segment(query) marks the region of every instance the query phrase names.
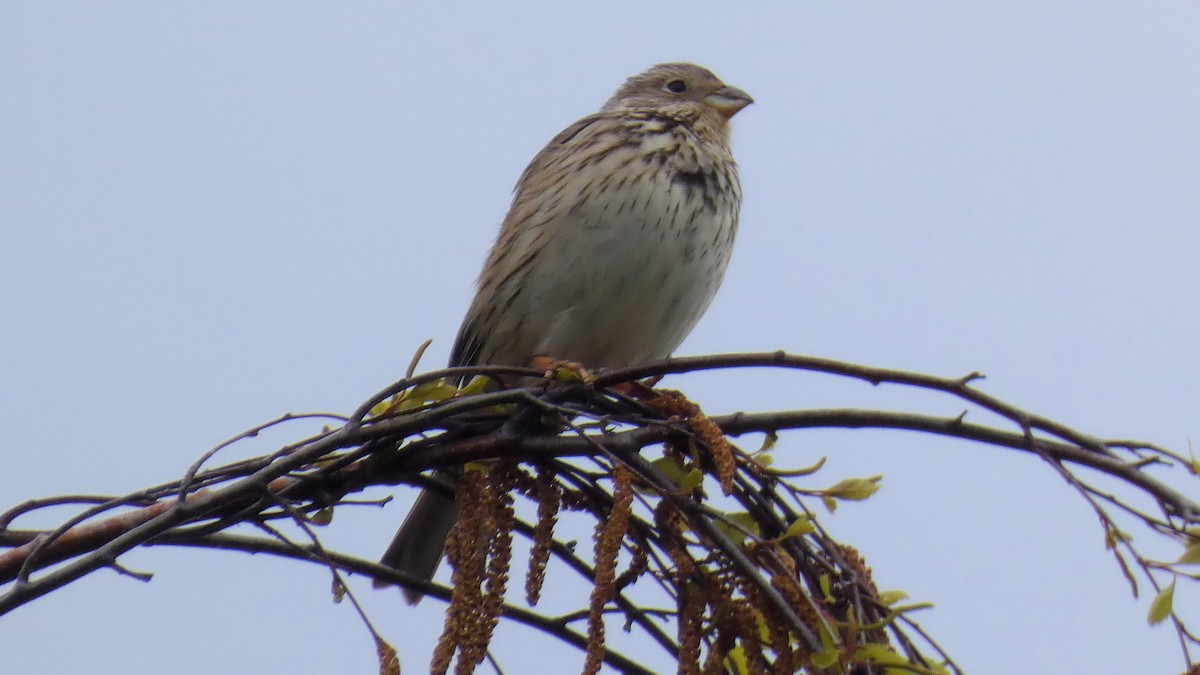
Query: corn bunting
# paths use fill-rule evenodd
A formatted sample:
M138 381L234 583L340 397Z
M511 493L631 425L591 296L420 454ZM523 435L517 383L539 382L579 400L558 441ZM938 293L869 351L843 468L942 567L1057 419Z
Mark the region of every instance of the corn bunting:
M724 276L737 228L742 189L729 145L729 118L753 101L747 93L725 84L708 70L689 63L660 64L628 79L598 112L571 124L535 156L518 181L511 206L477 282L477 292L460 329L449 364L528 366L537 356L568 360L593 368L621 367L667 357L682 342L707 308ZM458 514L454 500L440 492L423 491L380 562L419 578L430 579L439 564L446 537ZM423 594L405 589L407 602L415 604Z

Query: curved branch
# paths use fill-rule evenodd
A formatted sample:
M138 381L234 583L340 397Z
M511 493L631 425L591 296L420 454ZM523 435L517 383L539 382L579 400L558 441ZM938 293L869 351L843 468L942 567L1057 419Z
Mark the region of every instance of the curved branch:
M327 558L323 558L315 545L283 542L273 539L226 533L219 533L193 537L177 537L169 533L148 544L154 546L194 547L238 551L255 554L263 553L327 566L331 563L341 570L399 583L411 580L392 569L364 559L332 551L324 551ZM562 621L506 603L503 609L505 617L550 634L582 650L586 648L586 637L566 627ZM606 650L604 662L623 673L632 673L636 675L654 675L654 671L613 650ZM443 599L449 599L449 589L430 584L426 589L430 594Z
M0 516L0 583L16 580L0 597L0 615L104 566L120 570L118 556L139 545L205 546L264 552L318 562L443 596L444 591L359 559L288 542L241 537L222 530L246 522L275 533L274 519L304 519L368 487L420 482L420 473L502 458L530 461L556 460L551 476L573 508L603 521L616 507L604 482L618 469L645 493L619 513L623 531L610 531L608 551L635 552L625 585L650 572L667 598L677 604L678 641L670 638L619 590L602 594L666 649L698 655L702 638L712 664L740 640L762 664L764 645L785 663L802 664L817 673L814 655L840 648L842 659L855 659L858 646L890 644L885 628L914 668L927 663L892 610L883 603L858 552L832 539L817 523L805 500L834 493L796 489L729 444L725 437L813 428L892 429L928 433L1028 452L1049 462L1094 508L1108 537L1122 537L1105 509L1119 507L1157 533L1186 540L1185 525L1200 522L1200 505L1149 473L1149 466L1192 466L1182 455L1136 441L1105 441L1009 404L972 387L981 374L950 378L777 352L685 358L601 373L593 386L536 379L538 370L499 367L453 368L410 376L373 395L348 417L320 413L311 415L344 420L344 424L263 456L201 471L215 453L260 429L309 416L290 414L234 437L201 456L180 480L121 497L84 495L27 501ZM1015 432L944 416L861 409L787 410L706 417L693 402L634 383L638 378L695 371L770 366L943 392L1013 422ZM1079 480L1070 465L1089 467L1149 494L1167 515L1157 519ZM597 648L561 621L505 604L502 614L584 649ZM8 525L36 509L66 503L80 503L82 511L51 531L13 530ZM745 527L704 500L706 473L742 504L757 526ZM476 394L455 393L449 386L413 387L438 380L464 381L475 375L534 384ZM1156 588L1171 566L1142 558L1123 538L1112 548L1128 577L1128 554ZM657 444L682 473L677 477L640 456L641 451ZM594 582L595 571L560 543L554 553ZM622 672L650 672L610 650L605 659ZM1174 615L1185 650L1195 641ZM789 532L802 517L813 524L803 535ZM770 645L754 625L771 620ZM31 574L63 561L69 562L36 577ZM422 398L448 389L445 400ZM611 610L593 605L594 617ZM513 484L494 489L507 496Z

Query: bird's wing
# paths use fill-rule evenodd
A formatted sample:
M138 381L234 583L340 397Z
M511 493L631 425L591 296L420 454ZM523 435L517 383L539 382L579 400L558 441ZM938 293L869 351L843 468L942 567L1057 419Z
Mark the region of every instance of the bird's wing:
M531 179L536 182L538 176L544 173L554 161L564 150L564 146L600 118L602 114L595 114L583 118L568 126L553 138L531 161L522 174L514 189L514 208L525 192L525 186ZM485 336L477 324L480 317L476 311L470 311L464 319L452 348L449 363L451 367L479 365L478 361ZM500 239L504 238L514 214L511 207L500 233ZM488 290L479 286L472 307L478 305L479 293ZM495 255L498 247L494 246L491 255Z

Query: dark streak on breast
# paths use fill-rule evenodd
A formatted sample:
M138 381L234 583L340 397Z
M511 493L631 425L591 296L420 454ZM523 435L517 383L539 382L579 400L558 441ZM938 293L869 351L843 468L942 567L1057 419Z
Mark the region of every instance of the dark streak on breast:
M704 172L676 171L672 179L675 184L681 185L690 189L697 189L704 190L707 184L708 176Z

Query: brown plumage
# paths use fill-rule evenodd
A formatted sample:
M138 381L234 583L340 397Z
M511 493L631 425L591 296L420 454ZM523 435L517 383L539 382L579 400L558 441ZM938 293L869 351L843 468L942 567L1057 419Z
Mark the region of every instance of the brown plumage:
M746 93L724 84L708 70L690 63L661 64L628 79L599 111L570 125L537 154L519 179L510 208L478 280L477 290L452 351L450 365L527 365L538 356L574 361L591 368L620 367L667 357L683 341L709 305L726 271L736 232L742 191L729 144L729 119L753 100ZM427 490L421 494L381 562L428 580L437 568L446 535L457 516L453 500ZM411 604L423 594L404 591Z

